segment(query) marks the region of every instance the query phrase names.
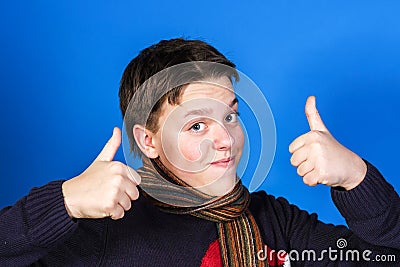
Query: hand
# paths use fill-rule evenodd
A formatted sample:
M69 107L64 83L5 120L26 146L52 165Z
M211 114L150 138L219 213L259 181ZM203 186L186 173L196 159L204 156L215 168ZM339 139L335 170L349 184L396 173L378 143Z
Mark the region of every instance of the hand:
M339 143L330 133L323 122L316 108L316 101L314 96L310 96L307 100L305 110L310 128L309 132L295 139L289 146L289 151L293 154L290 160L292 165L297 167L297 173L302 176L305 184L312 186L319 184L324 184L334 187L339 186L349 190L355 187L362 182L366 174L367 168L365 162L357 155Z
M110 217L113 219L119 219L123 217L125 212L131 208L131 201L136 200L139 196L137 186L140 182L140 177L137 172L120 162L112 161L121 143L121 132L119 128L115 127L112 136L92 164L81 174L63 183L62 187L66 209L71 217L76 218L97 218Z

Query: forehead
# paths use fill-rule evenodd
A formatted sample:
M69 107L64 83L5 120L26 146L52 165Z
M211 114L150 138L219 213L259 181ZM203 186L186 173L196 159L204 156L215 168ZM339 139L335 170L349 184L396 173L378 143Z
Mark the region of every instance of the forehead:
M231 81L228 77L222 77L214 79L210 79L206 81L191 83L185 86L183 92L181 96L181 103L184 104L184 103L188 104L194 100L199 100L203 99L205 101L208 99L213 99L227 104L231 102L235 97Z

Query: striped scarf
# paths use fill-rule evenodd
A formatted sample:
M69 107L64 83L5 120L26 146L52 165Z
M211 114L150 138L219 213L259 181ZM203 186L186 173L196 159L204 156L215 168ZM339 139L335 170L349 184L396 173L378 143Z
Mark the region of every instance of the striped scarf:
M218 230L220 248L221 252L223 265L226 267L261 266L268 266L267 261L259 261L257 258L257 252L263 249L263 244L259 230L254 218L248 208L250 200L250 195L247 189L242 185L241 180L237 183L232 191L221 197L214 197L204 193L192 187L177 177L164 166L159 159L148 159L143 156L143 166L138 171L142 178L140 186L144 190L144 195L163 211L176 214L189 214L207 220L215 222Z

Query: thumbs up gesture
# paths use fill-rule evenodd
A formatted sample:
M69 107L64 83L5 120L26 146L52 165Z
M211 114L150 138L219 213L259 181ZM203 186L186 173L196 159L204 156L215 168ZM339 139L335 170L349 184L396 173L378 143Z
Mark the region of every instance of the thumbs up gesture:
M324 184L334 187L339 186L349 190L361 183L365 176L367 169L365 162L357 155L339 143L331 134L326 127L320 116L316 107L316 101L314 96L310 96L306 101L305 111L310 128L310 131L296 138L289 146L289 150L292 155L290 160L292 165L296 167L298 175L302 176L305 184L312 186L319 184Z
M139 195L137 187L141 180L137 172L120 162L112 161L121 143L121 132L119 128L115 127L112 136L97 157L87 169L79 175L63 183L62 188L66 209L70 216L74 218L97 218L110 217L113 219L119 219L123 217L125 212L131 208L131 201L137 199Z

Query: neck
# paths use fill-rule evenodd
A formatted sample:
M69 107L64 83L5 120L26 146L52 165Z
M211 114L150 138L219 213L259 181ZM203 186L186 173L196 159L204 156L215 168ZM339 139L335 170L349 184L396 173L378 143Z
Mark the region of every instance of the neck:
M211 183L206 185L194 187L192 187L208 195L213 196L219 197L225 195L233 190L233 189L238 182L239 181L238 177L234 176L235 177L222 177Z

